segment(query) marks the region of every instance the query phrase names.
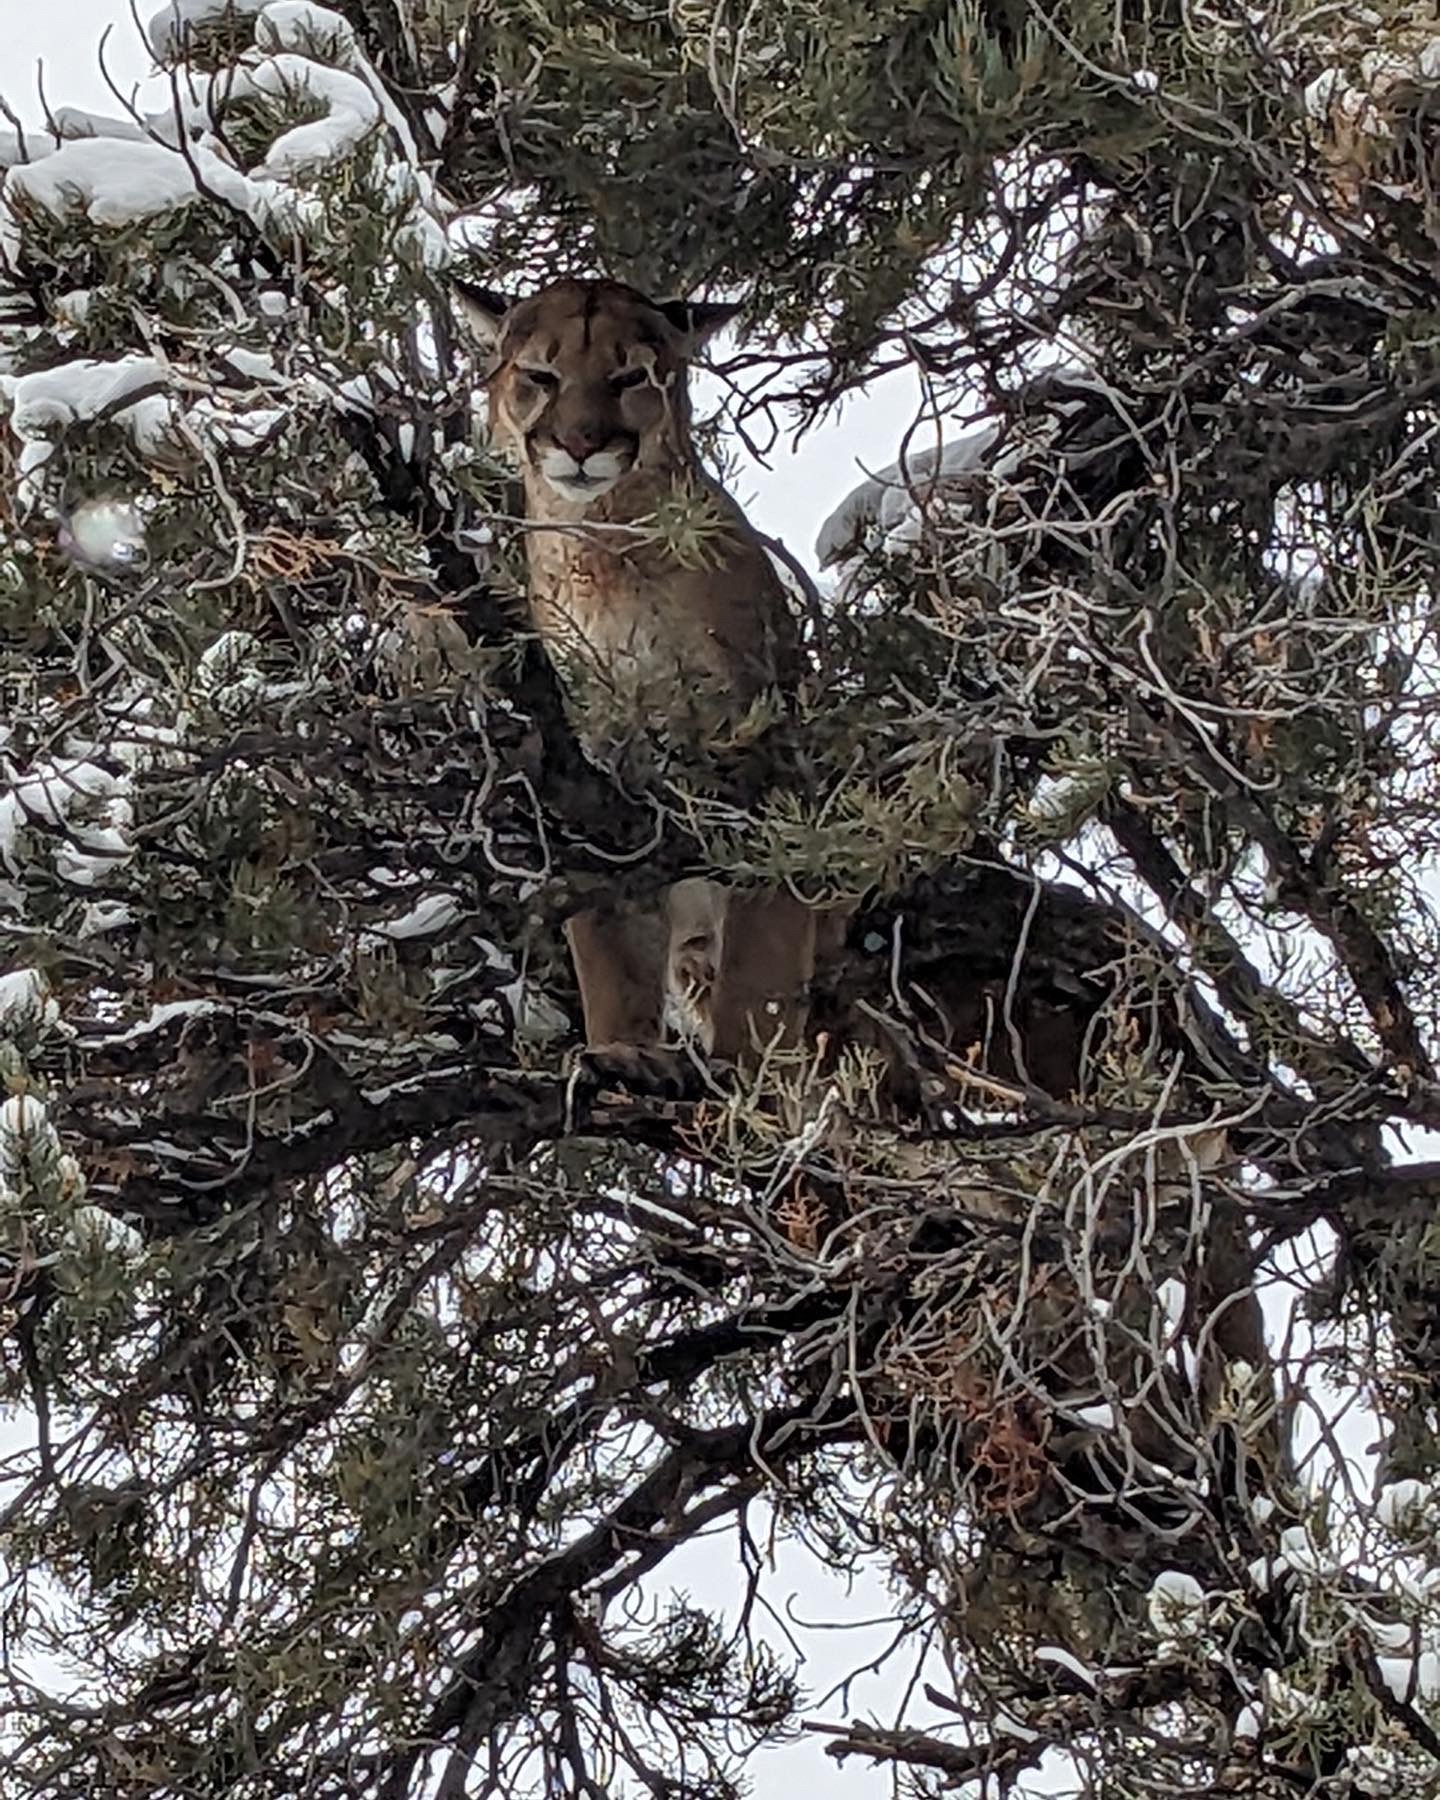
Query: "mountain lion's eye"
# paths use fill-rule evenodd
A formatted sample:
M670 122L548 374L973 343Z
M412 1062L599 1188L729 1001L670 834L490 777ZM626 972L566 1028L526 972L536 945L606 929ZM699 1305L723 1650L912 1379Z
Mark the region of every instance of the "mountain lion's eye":
M619 372L611 378L611 386L617 390L624 390L636 387L647 379L648 371L645 366L641 365Z
M519 371L529 382L543 389L549 390L559 387L559 377L552 369L538 367L521 367Z

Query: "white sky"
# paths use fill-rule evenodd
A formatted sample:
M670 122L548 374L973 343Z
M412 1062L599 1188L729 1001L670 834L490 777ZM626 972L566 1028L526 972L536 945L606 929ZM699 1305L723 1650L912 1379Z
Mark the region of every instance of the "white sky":
M113 27L105 52L106 63L124 91L148 72L150 65L126 6L117 0L4 0L3 66L0 70L0 91L26 124L42 117L36 86L36 62L45 62L45 94L52 106L71 105L113 112L117 107L101 76L97 49L107 25ZM144 0L139 9L143 20L159 9L153 0Z

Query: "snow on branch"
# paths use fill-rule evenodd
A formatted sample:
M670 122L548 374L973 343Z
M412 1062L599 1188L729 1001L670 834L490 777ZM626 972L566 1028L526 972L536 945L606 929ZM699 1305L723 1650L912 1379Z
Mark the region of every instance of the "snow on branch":
M1002 437L1003 424L992 419L948 443L910 453L854 488L823 522L816 540L816 553L822 568L848 561L875 540L888 540L903 532L919 511L950 484L986 469L986 459Z
M23 211L27 203L62 219L79 214L98 226L121 229L187 206L201 196L234 208L262 230L273 221L289 227L319 224L319 215L300 182L362 155L371 142L382 142L389 187L399 184L415 213L403 237L414 255L438 267L448 256L430 177L418 169L414 136L342 17L321 6L283 0L267 5L223 8L202 0L197 4L176 4L151 20L148 38L160 61L172 59L198 24L236 12L255 15L255 44L201 91L177 92L173 114L122 121L66 110L54 121L62 143L42 153L17 138L0 146L0 167L9 167L0 188L0 262L18 267L24 248ZM249 99L293 106L318 114L281 128L249 172L239 169L219 133L229 109Z
M156 60L164 64L172 63L183 56L197 28L230 17L244 17L258 13L264 9L264 0L168 0L168 4L152 16L145 29L145 37Z
M78 138L33 161L16 162L0 184L0 260L16 267L23 251L23 231L16 205L28 202L60 219L79 214L100 227L123 228L192 204L205 191L252 217L263 216L262 189L205 144L191 145L185 153L159 142L88 136Z

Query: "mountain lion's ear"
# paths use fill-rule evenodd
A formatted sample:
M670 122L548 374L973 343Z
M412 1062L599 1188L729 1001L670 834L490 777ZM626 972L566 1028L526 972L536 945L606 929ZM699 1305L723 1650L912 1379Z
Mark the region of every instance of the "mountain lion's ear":
M502 293L453 277L451 286L461 314L478 346L490 356L498 356L505 322L515 303L512 298Z
M721 330L740 316L745 308L738 304L670 300L658 303L657 309L684 337L684 351L687 356L693 355Z

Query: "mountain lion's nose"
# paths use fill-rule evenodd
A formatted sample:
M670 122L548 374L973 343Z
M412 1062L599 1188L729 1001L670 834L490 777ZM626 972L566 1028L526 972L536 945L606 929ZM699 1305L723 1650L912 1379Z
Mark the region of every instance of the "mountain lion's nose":
M557 433L557 443L579 464L583 464L588 456L604 447L608 434L598 427L588 427L583 425L568 430L562 434Z

